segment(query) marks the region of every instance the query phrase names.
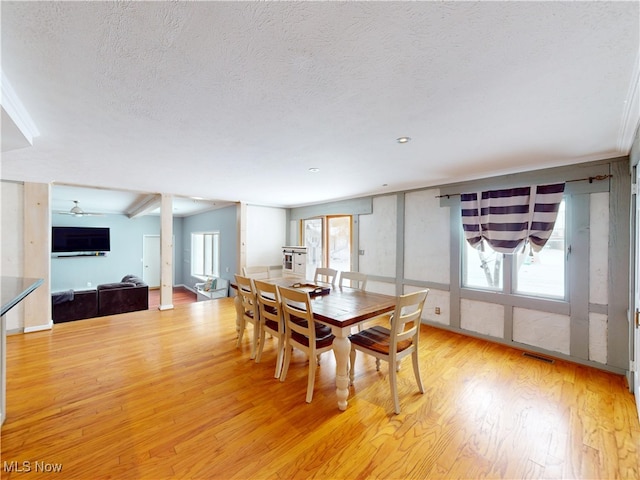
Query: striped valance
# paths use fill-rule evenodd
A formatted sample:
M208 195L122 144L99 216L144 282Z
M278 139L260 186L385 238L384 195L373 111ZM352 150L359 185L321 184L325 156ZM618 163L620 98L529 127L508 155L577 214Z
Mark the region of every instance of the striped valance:
M479 247L484 239L495 251L503 253L514 253L529 242L533 250L537 252L543 248L553 230L564 191L564 183L551 185L523 187L474 193L461 194L462 221L466 239L472 247ZM535 194L531 195L532 190Z

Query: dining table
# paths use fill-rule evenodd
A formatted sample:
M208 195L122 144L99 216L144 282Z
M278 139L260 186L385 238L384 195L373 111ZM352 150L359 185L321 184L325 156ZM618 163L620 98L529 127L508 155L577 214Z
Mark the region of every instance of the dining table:
M353 327L378 316L392 312L395 308L397 297L344 286L340 286L319 282L308 282L295 277L281 277L262 280L280 286L310 291L311 305L315 321L330 327L334 336L332 347L336 362L336 392L338 409L345 411L347 407L349 392L349 381L348 374L351 345L349 338ZM236 296L236 307L238 315L242 315L242 307ZM323 294L312 294L315 286L323 290Z

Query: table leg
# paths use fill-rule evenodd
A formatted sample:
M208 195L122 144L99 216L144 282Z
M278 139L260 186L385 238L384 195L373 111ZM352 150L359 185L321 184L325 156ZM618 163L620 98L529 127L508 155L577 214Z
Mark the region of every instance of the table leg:
M336 361L336 394L338 402L338 408L344 411L347 407L347 401L349 393L349 382L348 375L349 355L351 347L351 343L348 337L349 329L334 329L335 338L333 342L333 350Z

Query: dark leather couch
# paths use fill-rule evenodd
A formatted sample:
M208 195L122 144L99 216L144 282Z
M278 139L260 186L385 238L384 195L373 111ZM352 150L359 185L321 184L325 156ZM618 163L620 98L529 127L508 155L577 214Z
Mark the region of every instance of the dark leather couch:
M98 311L97 290L89 290L87 291L71 291L59 292L52 294L52 316L54 323L59 323L89 318L98 317Z
M121 282L97 285L96 290L82 291L72 291L60 292L52 294L52 314L54 323L59 323L76 320L148 309L148 285L135 275L126 275Z

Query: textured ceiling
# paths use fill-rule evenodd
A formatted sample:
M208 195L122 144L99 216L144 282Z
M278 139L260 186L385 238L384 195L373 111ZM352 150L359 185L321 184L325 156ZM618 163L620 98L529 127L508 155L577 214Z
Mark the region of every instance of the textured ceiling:
M2 70L40 133L31 146L2 152L2 179L62 183L145 192L158 192L267 205L292 206L433 185L627 154L638 122L639 2L19 2L1 1ZM403 134L413 138L407 145L395 142Z

